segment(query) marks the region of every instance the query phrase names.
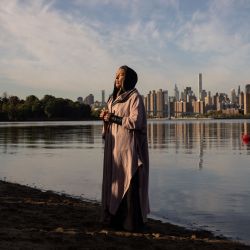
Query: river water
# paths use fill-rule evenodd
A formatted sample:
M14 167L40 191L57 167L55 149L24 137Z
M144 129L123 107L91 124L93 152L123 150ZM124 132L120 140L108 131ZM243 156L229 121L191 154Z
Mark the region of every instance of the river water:
M149 120L148 125L148 135L150 159L150 194L151 216L193 228L203 228L250 244L250 143L244 143L241 139L241 134L250 134L250 120L161 120L157 121ZM0 123L0 179L29 185L47 190L62 192L89 199L100 201L101 193L103 150L104 145L101 136L102 123L97 121L89 122L37 122L15 123Z

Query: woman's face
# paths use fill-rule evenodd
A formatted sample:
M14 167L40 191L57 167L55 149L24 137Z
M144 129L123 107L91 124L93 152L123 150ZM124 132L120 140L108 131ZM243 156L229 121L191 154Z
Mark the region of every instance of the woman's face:
M119 68L116 73L115 84L116 88L120 89L122 87L125 77L125 70L120 68Z

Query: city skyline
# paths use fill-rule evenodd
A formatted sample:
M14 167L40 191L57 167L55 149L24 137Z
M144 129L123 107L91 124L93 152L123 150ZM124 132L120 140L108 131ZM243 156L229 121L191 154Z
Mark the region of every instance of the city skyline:
M197 83L198 85L197 90L195 90L196 88L191 85L185 86L181 89L178 88L178 84L175 83L171 90L163 87L158 88L160 89L155 89L151 88L148 92L141 92L141 95L146 97L149 93L154 92L160 91L167 92L169 97L175 97L176 100L183 100L182 96L180 95L186 92L184 91L191 91L192 96L196 97L199 100L204 99L206 95L210 95L208 96L219 94L226 94L231 100L232 98L232 91L236 97L236 88L237 90L237 96L239 96L242 92L244 93L247 84L243 86L239 85L224 92L221 92L218 90L211 94L211 90L204 88L202 84L202 73L198 73L198 79ZM109 98L110 94L112 94L111 92L107 94L106 90L100 90L98 97L98 99L95 95L93 100L98 101L103 103L104 98L107 102L106 98ZM90 92L86 97L93 94L91 93ZM202 95L207 94L204 96ZM234 100L231 101L234 102ZM186 95L188 94L187 92Z
M186 1L176 0L158 0L154 1L144 0L127 0L120 2L113 0L96 0L90 1L74 0L70 1L62 0L2 0L0 4L0 80L1 92L5 91L11 95L15 95L23 97L33 94L41 98L45 93L60 97L67 97L75 100L79 95L86 96L91 93L101 100L100 90L104 89L107 94L112 92L115 72L120 65L127 64L137 71L139 78L137 87L142 94L146 94L152 89L168 89L171 96L175 84L181 89L190 85L197 96L198 81L197 76L201 71L203 88L212 92L228 93L233 88L237 89L239 84L242 89L250 80L249 66L250 62L250 32L248 27L249 19L250 2L246 0L210 0L206 1L190 0Z
M166 92L168 97L172 98L176 98L174 99L180 101L186 101L184 100L182 94L195 97L198 100L204 99L206 95L211 96L211 91L203 88L202 81L202 73L199 73L198 78L198 84L197 91L195 91L195 86L193 90L193 86L189 85L190 86L184 86L184 88L183 89L179 89L176 83L172 87L172 91L163 87L158 88L160 89L155 89L151 88L147 93L141 91L141 95L146 97L147 95L151 93L155 93L155 94L159 91ZM89 103L93 104L94 102L98 102L103 105L107 100L112 93L113 92L107 93L106 89L101 89L97 95L97 96L93 95L93 92L89 93L86 93L86 95L82 95L78 93L79 95L75 98L70 100L72 100L82 102L89 104ZM224 92L217 91L213 93L212 94L212 95L221 94L228 96L231 100L233 95L234 95L239 97L241 93L245 93L245 87L250 84L246 84L245 86L238 85L237 88L237 95L236 94L236 88L233 88L229 90ZM0 92L0 97L4 97L5 95L8 97L12 96L16 96L22 99L26 99L29 95L25 96L23 96L13 95L5 91L1 93ZM50 93L46 93L41 96L37 96L37 97L41 99L42 98L46 95L53 95ZM61 96L55 96L56 98L60 98ZM34 93L30 93L30 95L35 95ZM63 98L68 98L67 95L66 97L61 97ZM86 101L87 99L92 100L90 101ZM231 101L234 102L234 100Z

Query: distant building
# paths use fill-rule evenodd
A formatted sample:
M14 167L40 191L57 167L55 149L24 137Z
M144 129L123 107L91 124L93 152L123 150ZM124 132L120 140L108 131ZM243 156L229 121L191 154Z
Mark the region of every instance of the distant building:
M237 100L236 92L235 89L231 89L231 103L235 104Z
M168 102L169 104L168 90L164 90L163 92L164 102L164 117L166 117L168 112Z
M214 95L214 100L215 110L219 111L223 109L225 109L230 106L230 100L227 95L228 94L222 93L216 93L215 97Z
M244 93L245 92L241 91L239 97L239 108L242 109L244 108Z
M184 90L182 98L182 100L186 102L191 102L189 101L193 98L191 97L194 97L193 91L192 91L191 87L186 87Z
M175 84L174 93L174 94L176 101L179 101L179 91L177 85L178 84Z
M149 115L152 117L156 117L157 113L157 99L156 101L157 96L155 90L153 90L150 95L150 106Z
M179 116L188 115L194 113L199 114L203 114L213 110L221 111L226 110L225 113L236 114L239 109L239 113L243 113L244 106L246 112L250 115L250 104L248 103L250 92L250 84L246 86L246 94L240 91L240 86L238 86L238 89L231 89L230 94L222 93L217 93L212 96L210 91L206 91L205 89L202 89L202 73L199 73L198 92L198 96L196 96L190 87L185 87L180 93L176 83L174 86L174 92L173 96L169 96L168 90L159 89L158 91L152 90L147 94L143 98L145 109L148 117L161 118L170 116ZM102 97L105 95L102 91Z
M222 113L228 115L239 115L240 114L239 109L233 108L230 108L222 110Z
M250 84L247 84L245 87L244 102L244 115L246 115L250 114Z
M145 109L148 117L155 117L162 118L167 116L168 100L168 91L164 91L161 89L160 89L156 92L155 90L149 91L149 93L144 97L143 97Z
M239 99L241 91L240 86L239 84L238 89L238 93L237 94Z
M171 116L174 116L174 111L175 111L174 107L175 103L175 97L173 96L169 96L168 109L168 118L171 118Z
M212 100L211 93L209 90L208 93L204 100L205 104L205 106L210 105L212 105Z
M85 104L90 105L90 106L94 104L94 98L93 94L90 94L86 97L85 98L83 102Z
M192 101L193 111L194 113L199 114L204 114L205 112L205 103L202 101L194 101L193 103Z
M174 109L175 117L181 117L183 115L184 111L183 103L185 102L182 101L178 101L174 102Z
M215 105L213 103L213 99L211 95L211 93L209 90L208 93L206 97L204 99L205 107L205 111L206 113L211 110L214 110L215 109Z
M157 116L158 118L162 118L164 117L165 109L165 102L163 93L162 89L159 89L157 92L156 97L157 101L156 102Z
M193 113L192 106L192 104L184 101L178 101L174 103L174 112L176 117L183 117L181 116L186 115L192 113Z
M202 100L202 73L199 73L199 77L198 88L198 99L201 100Z
M145 104L146 112L148 116L151 116L150 110L151 112L150 108L151 110L151 92L150 90L146 97L146 101L144 102Z
M204 100L207 95L206 89L205 91L204 88L201 92L201 99L199 100L203 101L204 101Z
M102 102L98 101L95 101L91 106L92 109L99 109L103 107Z
M101 91L102 95L102 101L101 102L103 107L105 104L105 90L103 90Z

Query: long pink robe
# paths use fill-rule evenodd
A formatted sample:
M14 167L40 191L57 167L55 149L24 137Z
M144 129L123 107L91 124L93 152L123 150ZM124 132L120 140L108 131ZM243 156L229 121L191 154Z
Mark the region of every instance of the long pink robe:
M113 123L108 125L108 127L103 129L103 138L105 139L104 158L103 180L102 191L102 204L104 220L108 214L115 215L124 196L129 187L131 178L139 168L139 191L141 212L144 223L146 221L149 210L148 188L149 168L148 146L147 137L147 130L146 117L144 105L142 98L136 89L133 89L122 94L113 103L111 97L108 103L108 108L110 113L115 113L115 115L123 117L121 125Z

